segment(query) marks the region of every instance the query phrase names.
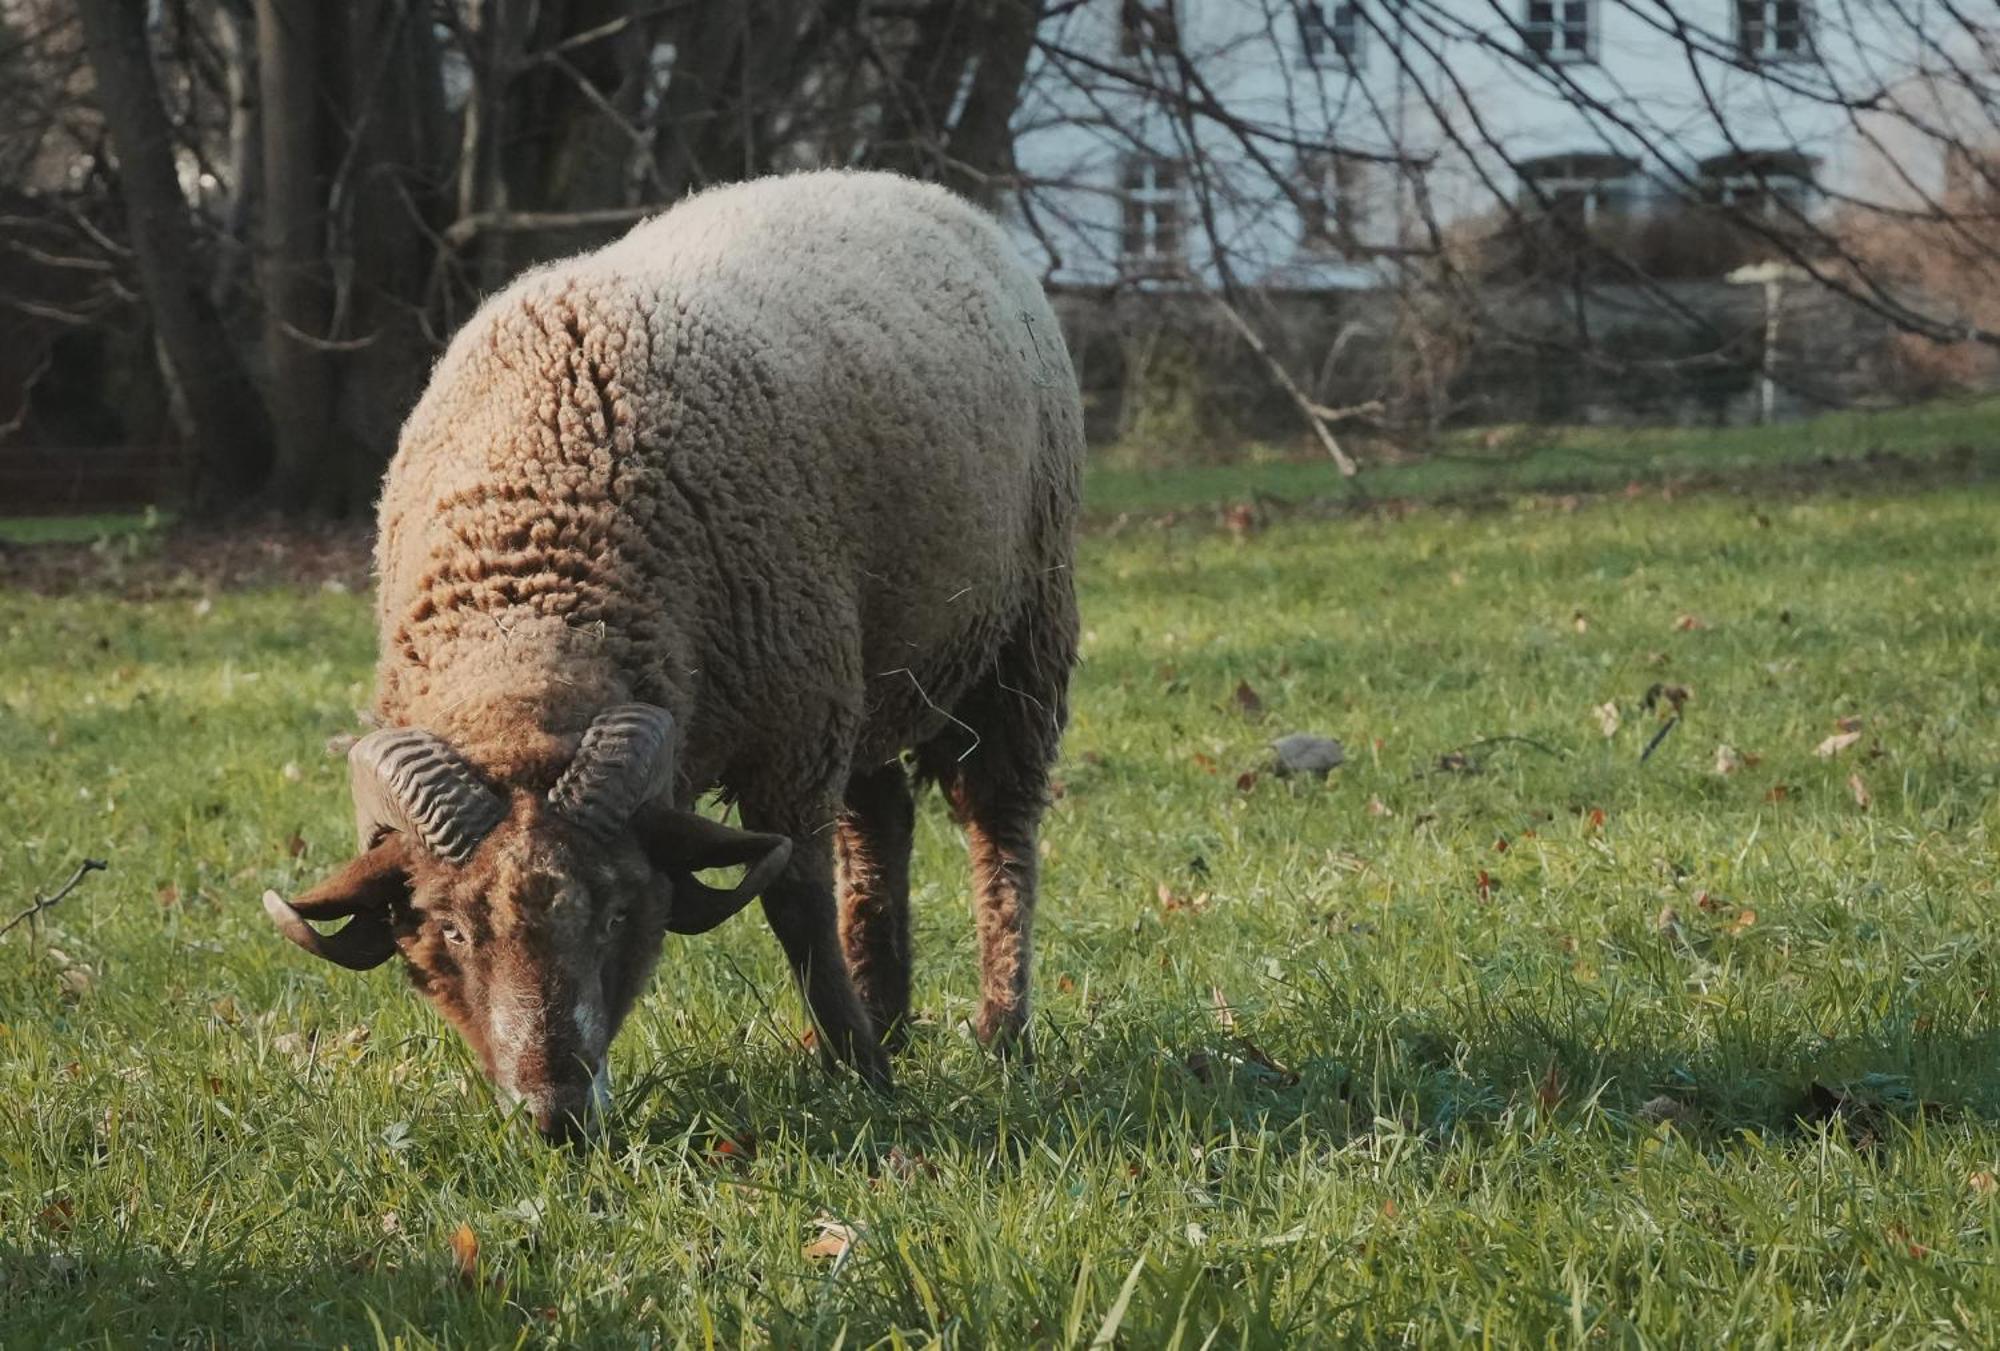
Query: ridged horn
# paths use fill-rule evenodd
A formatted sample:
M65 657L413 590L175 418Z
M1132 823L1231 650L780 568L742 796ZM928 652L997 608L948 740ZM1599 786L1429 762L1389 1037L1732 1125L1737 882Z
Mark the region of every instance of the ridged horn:
M592 836L607 840L625 827L638 807L665 790L672 778L674 721L668 710L655 705L637 703L613 706L600 713L585 732L573 760L547 796L554 809Z
M366 852L391 831L403 831L432 855L449 863L463 864L506 813L506 803L444 739L418 728L396 728L374 731L357 741L348 754L360 849Z

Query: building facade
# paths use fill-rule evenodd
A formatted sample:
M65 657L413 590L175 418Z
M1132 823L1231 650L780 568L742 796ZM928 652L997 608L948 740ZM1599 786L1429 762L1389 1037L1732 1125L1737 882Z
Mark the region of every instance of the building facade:
M1835 206L1907 191L1946 172L1943 153L1905 145L1897 172L1885 175L1864 105L1919 73L1939 39L1907 5L1879 19L1871 6L1797 0L1087 0L1047 20L1018 121L1017 160L1026 185L1010 216L1022 245L1058 286L1169 285L1193 279L1296 289L1355 288L1383 284L1403 262L1505 221L1552 214L1594 229L1708 204L1779 227L1823 221Z

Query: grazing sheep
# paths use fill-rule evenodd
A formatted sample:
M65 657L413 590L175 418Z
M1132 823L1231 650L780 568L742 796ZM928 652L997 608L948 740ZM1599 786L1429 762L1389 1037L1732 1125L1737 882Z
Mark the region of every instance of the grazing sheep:
M580 1134L607 1099L606 1049L656 963L665 932L705 932L759 896L828 1050L880 1086L909 1011L908 871L914 804L902 753L943 790L970 841L983 986L975 1031L989 1045L1019 1044L1026 1031L1039 821L1064 719L1077 627L1070 567L1082 448L1080 407L1069 357L1042 291L992 220L942 190L886 174L825 172L762 180L698 194L604 249L531 271L487 303L454 339L406 426L379 505L379 723L349 755L361 854L293 903L268 894L265 907L286 936L321 957L362 969L402 952L415 985L461 1030L497 1087L554 1139ZM741 830L692 811L711 788L740 806ZM747 864L734 886L705 885L694 873ZM353 917L331 934L309 922Z

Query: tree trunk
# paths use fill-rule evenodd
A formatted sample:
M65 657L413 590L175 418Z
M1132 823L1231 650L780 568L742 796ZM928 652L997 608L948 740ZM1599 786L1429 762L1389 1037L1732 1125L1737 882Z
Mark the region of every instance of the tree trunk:
M436 261L433 241L448 224L444 187L449 152L440 55L424 0L354 0L349 10L348 106L358 110L339 199L344 211L336 229L351 258L351 330L364 345L338 355L338 423L341 429L343 510L365 510L372 502L403 421L422 389L436 353L424 321L435 316L443 298L425 294Z
M278 507L287 513L338 514L340 460L334 416L335 375L332 352L320 342L334 336L334 304L326 268L330 112L324 92L340 82L339 9L316 0L257 0L264 181L261 284L265 313L265 352L272 384L276 458L273 488Z
M188 206L177 181L172 140L148 48L143 6L124 0L77 0L99 102L119 163L119 186L128 215L129 236L157 335L164 374L172 390L194 462L193 507L209 515L240 505L262 489L270 466L266 411L204 288Z
M980 42L981 52L968 94L950 133L944 183L992 210L1011 186L1015 168L1011 126L1046 0L996 0Z

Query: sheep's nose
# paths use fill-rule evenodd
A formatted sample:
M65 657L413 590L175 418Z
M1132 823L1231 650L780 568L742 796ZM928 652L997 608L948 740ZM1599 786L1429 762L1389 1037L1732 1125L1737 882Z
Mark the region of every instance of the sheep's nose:
M585 1142L597 1133L599 1120L587 1095L549 1095L540 1095L529 1103L529 1116L537 1132L547 1144L559 1146L574 1145Z

